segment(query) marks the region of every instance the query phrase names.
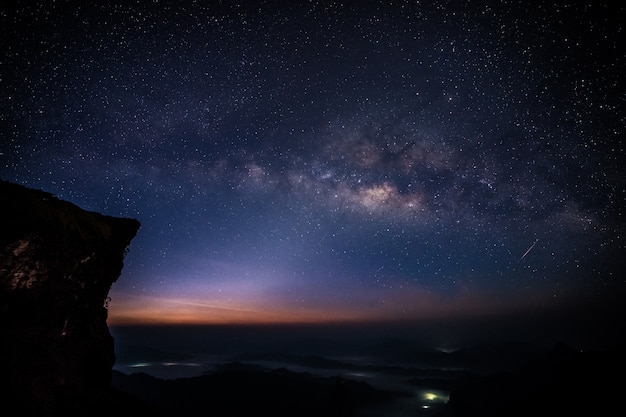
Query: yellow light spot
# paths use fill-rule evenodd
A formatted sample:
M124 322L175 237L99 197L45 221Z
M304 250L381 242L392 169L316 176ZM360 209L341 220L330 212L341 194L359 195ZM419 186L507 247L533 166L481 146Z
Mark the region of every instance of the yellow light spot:
M423 394L423 398L428 401L433 401L437 399L438 398L437 394L431 392L427 392Z

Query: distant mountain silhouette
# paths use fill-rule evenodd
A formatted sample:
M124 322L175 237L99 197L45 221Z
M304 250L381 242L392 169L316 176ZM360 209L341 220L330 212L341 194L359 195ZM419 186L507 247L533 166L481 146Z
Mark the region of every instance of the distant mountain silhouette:
M116 361L117 364L123 363L152 362L172 362L188 360L192 357L191 355L174 352L165 351L150 347L140 345L130 344L116 343L115 347Z
M516 341L505 341L498 343L488 343L460 349L450 353L448 360L448 364L462 364L476 372L488 374L492 372L501 371L516 371L531 361L546 353L547 349L545 347L529 343Z
M246 354L238 355L232 358L237 363L281 363L301 366L310 368L313 370L331 370L360 372L379 373L389 375L404 376L418 380L425 378L442 378L442 374L445 374L446 378L452 377L459 377L468 373L462 369L456 370L448 370L442 371L435 366L428 364L426 368L420 367L421 362L417 363L413 366L405 364L399 365L383 360L382 364L377 362L367 363L350 363L326 358L316 355L308 355L304 356L281 353L270 354L262 353L260 354ZM381 360L378 356L374 361Z
M626 408L622 398L624 385L622 381L626 367L625 344L605 351L592 351L584 352L576 351L562 344L558 344L551 350L539 356L516 372L499 372L489 376L473 376L460 379L452 391L447 408L451 415L462 417L477 416L490 417L501 416L556 415L624 415Z
M164 417L175 416L191 416L204 411L215 417L265 415L277 417L298 416L308 417L329 416L351 416L364 409L407 394L378 390L363 382L358 382L336 377L319 377L304 373L296 373L283 368L270 371L234 363L214 373L197 377L166 380L151 377L145 374L128 375L114 371L113 386L122 391L130 393L153 407Z
M235 356L232 360L239 361L252 361L275 362L289 363L304 366L320 369L349 369L354 367L354 365L336 360L326 358L316 355L304 355L306 356L283 353L262 353L260 354L243 354Z

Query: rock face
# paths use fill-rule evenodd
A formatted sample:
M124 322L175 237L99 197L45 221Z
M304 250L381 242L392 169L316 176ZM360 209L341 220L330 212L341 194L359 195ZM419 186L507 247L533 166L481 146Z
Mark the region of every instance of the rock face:
M113 339L106 324L108 292L121 273L125 252L140 227L138 220L111 217L84 210L70 203L58 199L50 194L0 180L0 373L4 387L10 388L1 395L25 414L52 415L79 413L84 404L111 403L107 399L115 357Z

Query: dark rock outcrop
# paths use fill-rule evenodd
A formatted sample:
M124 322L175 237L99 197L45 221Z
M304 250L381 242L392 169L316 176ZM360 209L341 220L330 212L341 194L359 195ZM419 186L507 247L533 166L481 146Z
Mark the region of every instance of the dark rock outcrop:
M4 407L13 406L24 414L41 415L80 415L83 408L101 404L110 407L125 399L116 398L110 391L112 368L115 362L114 343L106 322L108 292L121 273L125 252L140 227L138 220L111 217L83 210L75 205L58 199L51 194L0 180L0 331L2 335L0 345L0 364L5 396ZM92 408L90 415L98 415Z

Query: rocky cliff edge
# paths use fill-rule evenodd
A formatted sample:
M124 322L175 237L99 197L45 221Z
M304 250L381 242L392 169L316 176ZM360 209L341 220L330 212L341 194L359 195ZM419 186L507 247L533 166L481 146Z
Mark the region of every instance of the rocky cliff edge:
M3 405L15 407L25 415L81 415L92 406L90 415L102 415L107 407L114 407L119 400L111 398L109 390L112 370L115 361L114 342L106 324L108 292L121 273L125 254L140 225L138 220L106 216L87 211L47 193L0 180L0 376L3 380Z

